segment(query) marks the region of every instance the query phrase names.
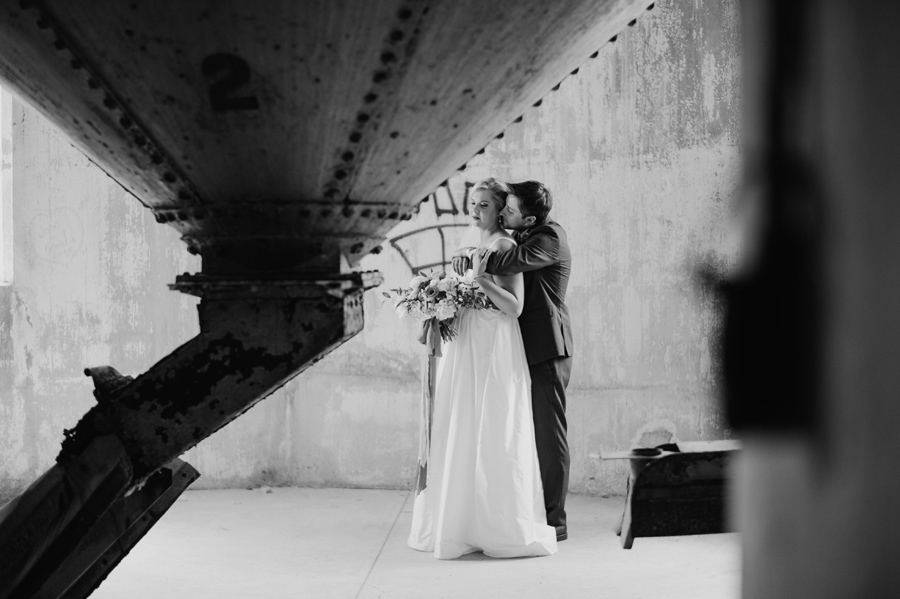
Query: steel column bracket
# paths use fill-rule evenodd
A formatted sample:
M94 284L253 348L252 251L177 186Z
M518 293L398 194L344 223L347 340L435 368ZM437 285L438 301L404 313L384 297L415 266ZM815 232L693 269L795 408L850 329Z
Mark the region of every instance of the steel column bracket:
M176 459L156 471L141 488L127 497L119 497L73 549L57 571L44 573L43 583L34 596L51 598L80 599L89 596L106 577L167 511L194 480L200 475L190 464Z
M169 288L205 299L244 299L255 297L286 298L315 297L323 291L336 297L341 297L360 290L366 290L380 285L383 279L380 273L376 271L354 272L338 275L326 273L312 272L306 273L305 278L299 279L296 272L270 272L264 279L255 273L225 275L189 274L177 275L175 284L169 284Z
M85 415L75 428L67 432L58 461L63 464L81 452L84 445L99 434L115 434L122 441L134 466L133 488L143 482L152 472L200 442L363 329L363 294L365 289L381 283L378 273L353 273L329 278L312 276L309 280L261 280L209 278L202 275L180 277L174 288L201 296L199 311L201 333L132 381L109 394Z
M115 436L105 435L91 439L82 454L73 457L66 466L56 465L38 479L21 495L0 508L0 599L16 599L22 597L33 597L46 578L62 567L73 549L100 518L108 507L123 493L131 479L132 470L123 446Z

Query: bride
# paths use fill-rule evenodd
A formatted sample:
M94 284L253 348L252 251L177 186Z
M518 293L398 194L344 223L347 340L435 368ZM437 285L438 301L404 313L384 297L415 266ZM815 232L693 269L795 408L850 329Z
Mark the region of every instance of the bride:
M491 557L549 556L557 551L555 528L547 525L532 417L529 371L517 318L523 309L523 275L503 276L485 274L476 254L471 274L498 309L461 309L457 319L457 336L444 350L437 367L432 430L426 487L416 495L408 546L421 551L432 551L437 559L453 559L478 550ZM481 235L480 247L505 251L517 243L500 226L499 215L506 203L506 185L490 178L476 185L471 195L470 214Z

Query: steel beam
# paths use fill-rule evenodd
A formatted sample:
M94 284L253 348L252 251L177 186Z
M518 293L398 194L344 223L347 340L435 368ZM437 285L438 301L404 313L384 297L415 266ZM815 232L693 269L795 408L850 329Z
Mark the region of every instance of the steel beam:
M151 475L142 487L114 502L97 523L87 534L57 571L52 573L46 573L46 579L34 595L35 599L81 599L90 595L139 540L146 534L175 501L199 475L189 463L176 459Z
M73 458L67 466L55 465L18 497L0 508L0 599L17 599L33 597L47 575L57 571L85 535L96 523L105 511L125 490L131 480L131 467L123 446L115 436L108 435L92 438L83 453Z
M114 434L122 441L135 469L132 487L142 483L152 472L200 442L362 329L364 290L381 282L378 273L354 273L325 280L260 280L209 278L202 275L180 277L174 288L202 297L199 307L201 333L145 372L108 395L101 395L98 402L66 436L58 461L65 463L97 435Z

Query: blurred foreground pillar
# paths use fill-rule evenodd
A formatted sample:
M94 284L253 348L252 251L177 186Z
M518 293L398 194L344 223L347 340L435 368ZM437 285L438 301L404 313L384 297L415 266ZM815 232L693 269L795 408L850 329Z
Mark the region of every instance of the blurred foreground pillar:
M748 264L731 293L725 345L729 414L746 447L736 469L734 514L744 542L743 591L744 599L900 597L900 482L894 457L900 422L900 70L900 1L809 0L787 3L776 0L744 0L747 202L756 202L760 209L759 249L748 251Z

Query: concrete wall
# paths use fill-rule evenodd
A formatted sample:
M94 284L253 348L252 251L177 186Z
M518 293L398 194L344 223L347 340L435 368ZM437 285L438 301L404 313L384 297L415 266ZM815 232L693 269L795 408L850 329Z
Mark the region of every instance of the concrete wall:
M720 271L735 260L737 250L729 237L728 217L736 197L740 174L739 42L735 2L662 1L585 65L516 125L483 156L478 172L512 180L537 179L547 184L555 194L554 218L567 229L574 257L568 301L577 338L568 409L572 465L571 490L598 493L623 490L624 477L621 464L600 463L588 456L598 451L657 444L670 439L691 440L727 438L717 398L716 330L722 314L710 291L698 285L695 270L704 263Z
M739 84L736 10L733 2L663 1L610 44L526 115L422 205L419 217L394 230L380 254L367 257L360 266L384 272L386 289L407 283L413 268L441 261L462 239L467 221L463 203L468 183L490 176L513 180L536 178L550 186L556 198L555 218L568 230L575 260L568 298L576 331L576 353L568 407L572 456L571 489L578 492L622 493L626 466L596 461L590 454L640 444L727 437L716 401L714 333L720 316L719 306L695 284L694 268L703 261L722 267L736 258L725 225L739 181ZM14 107L15 279L0 293L0 495L15 493L52 463L65 427L71 427L92 403L90 381L80 373L84 366L109 363L127 374L137 374L197 332L193 299L165 289L177 273L200 268L171 229L156 224L151 214L75 150L30 109ZM195 487L295 484L403 488L413 483L418 430L421 354L411 322L398 320L378 290L366 294L366 330L234 422L188 452L186 458L203 473Z
M157 225L151 213L89 161L37 113L16 100L11 105L11 152L5 152L4 169L12 172L12 282L0 288L0 497L16 493L51 465L60 447L64 428L71 428L93 403L92 384L82 373L85 366L111 364L125 374L137 374L198 331L193 300L165 289L177 273L196 266L197 260L188 255L174 231Z
M735 3L661 2L632 28L624 27L615 44L609 44L544 99L540 107L529 110L496 141L423 205L418 219L393 232L396 237L426 229L396 242L415 266L440 260L439 239L430 227L442 224L450 250L461 233L448 225L465 221L461 203L468 183L491 175L508 180L541 179L555 195L554 217L567 229L574 257L569 303L576 332L576 355L569 392L569 437L572 454L571 489L578 492L623 493L625 465L597 461L592 454L643 444L729 437L717 399L716 333L722 313L709 290L699 285L695 270L703 263L721 271L736 261L738 250L728 228L740 178L739 35ZM406 388L413 388L418 371L418 347L409 352L409 340L397 336L395 315L376 298L365 333L338 352L351 363L369 363L360 346L385 350L381 368L392 373L407 372ZM387 287L405 284L411 269L397 263L398 250L390 247L365 265L385 272ZM409 449L417 431L411 421L395 444ZM374 378L380 370L374 363L366 368ZM401 322L400 332L411 337L413 332ZM400 475L408 474L409 458L405 458ZM407 364L399 372L397 360Z

